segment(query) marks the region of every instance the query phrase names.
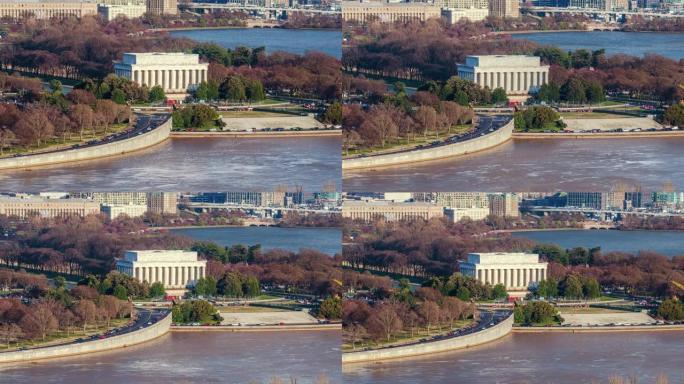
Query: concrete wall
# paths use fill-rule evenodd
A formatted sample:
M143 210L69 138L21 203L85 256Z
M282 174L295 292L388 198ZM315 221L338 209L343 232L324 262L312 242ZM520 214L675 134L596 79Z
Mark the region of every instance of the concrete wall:
M46 359L101 352L134 345L149 341L165 334L169 331L171 323L171 312L166 317L154 324L142 329L121 335L79 343L62 345L57 346L0 353L0 363L25 362Z
M110 143L49 153L45 153L0 159L0 170L5 169L28 168L53 164L88 160L119 155L143 149L160 143L169 138L172 126L171 117L167 121L157 128L143 134L134 136L130 138Z
M467 154L484 150L497 146L511 139L514 126L513 118L511 121L503 127L489 134L473 139L462 142L430 148L425 148L399 153L394 153L350 159L344 159L342 163L343 170L384 167L388 166L434 160Z
M492 327L472 334L441 340L428 342L412 345L366 351L352 352L342 353L342 363L353 363L374 361L400 358L423 355L442 352L470 347L490 342L505 336L510 333L513 325L513 313L508 318Z

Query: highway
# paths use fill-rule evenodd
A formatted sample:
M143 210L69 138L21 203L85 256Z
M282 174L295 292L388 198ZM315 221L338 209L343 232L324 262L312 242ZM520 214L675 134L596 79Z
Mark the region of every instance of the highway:
M434 148L466 141L480 137L493 132L505 126L513 117L510 115L477 115L478 122L474 130L458 135L451 136L443 140L438 140L426 145L420 145L402 150L369 155L364 154L353 157L354 158L360 158L378 156L389 154L405 153L428 148Z
M72 145L73 146L53 150L14 155L14 157L24 157L41 154L52 153L57 153L77 149L97 146L98 145L107 144L127 139L150 131L160 126L168 117L168 115L156 115L152 116L148 115L136 114L136 125L131 129L121 132L109 135L101 139L92 140L85 143Z

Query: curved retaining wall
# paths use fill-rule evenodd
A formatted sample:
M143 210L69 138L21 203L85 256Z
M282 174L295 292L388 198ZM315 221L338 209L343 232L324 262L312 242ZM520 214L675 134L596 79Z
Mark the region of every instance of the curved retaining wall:
M505 336L511 332L514 318L512 313L508 318L492 327L472 334L434 341L411 345L374 350L354 352L347 352L342 354L342 363L355 363L376 361L408 357L443 352L475 346L490 342Z
M76 355L107 351L113 349L122 348L146 342L152 340L165 334L169 331L171 324L171 312L166 317L154 324L142 329L121 335L109 337L109 338L70 344L41 348L0 353L0 363L26 362L30 361L71 356Z
M496 131L483 136L462 142L430 148L425 148L399 153L393 153L357 158L344 159L342 162L342 169L347 170L384 167L409 163L434 160L462 155L489 149L502 144L511 139L514 127L514 122L512 118L511 121Z
M172 126L172 121L170 116L169 119L156 128L148 132L129 138L110 143L81 148L76 148L62 151L47 153L42 153L18 157L4 158L0 159L0 170L7 169L28 168L47 165L88 160L119 155L147 148L153 146L162 142L169 138Z

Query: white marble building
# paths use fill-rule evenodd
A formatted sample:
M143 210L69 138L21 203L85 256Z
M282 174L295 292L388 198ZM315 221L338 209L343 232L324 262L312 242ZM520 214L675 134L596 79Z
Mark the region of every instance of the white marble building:
M208 63L200 63L198 54L151 52L153 53L124 53L122 60L114 63L115 74L120 77L124 77L141 85L145 85L150 88L158 85L162 87L169 98L183 99L188 91L194 88L200 83L208 80Z
M472 277L483 283L487 283L492 285L503 284L508 291L527 291L529 287L547 278L547 263L539 261L539 254L517 253L469 253L467 261L459 261L459 269L462 274L466 276Z
M538 90L541 85L548 83L549 79L549 66L541 64L540 57L520 55L481 55L479 56L467 56L465 64L457 64L458 77L478 83L482 88L487 87L492 90L496 88L503 88L509 95L524 95Z
M188 286L194 285L199 278L205 277L206 273L206 260L198 260L197 252L178 250L135 250L133 251L126 251L123 259L117 260L116 267L117 271L124 273L135 278L140 281L146 281L151 284L157 282L162 282L167 290L183 290Z

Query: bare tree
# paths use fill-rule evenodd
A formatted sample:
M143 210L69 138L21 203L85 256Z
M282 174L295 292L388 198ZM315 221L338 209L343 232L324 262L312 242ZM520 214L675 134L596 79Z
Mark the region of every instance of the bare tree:
M78 302L75 308L75 312L79 319L83 327L83 333L85 333L87 329L88 324L92 323L96 320L97 312L97 308L91 300L83 299Z
M18 341L23 334L24 334L20 326L14 323L2 323L0 326L0 334L8 349L10 347L10 343Z

